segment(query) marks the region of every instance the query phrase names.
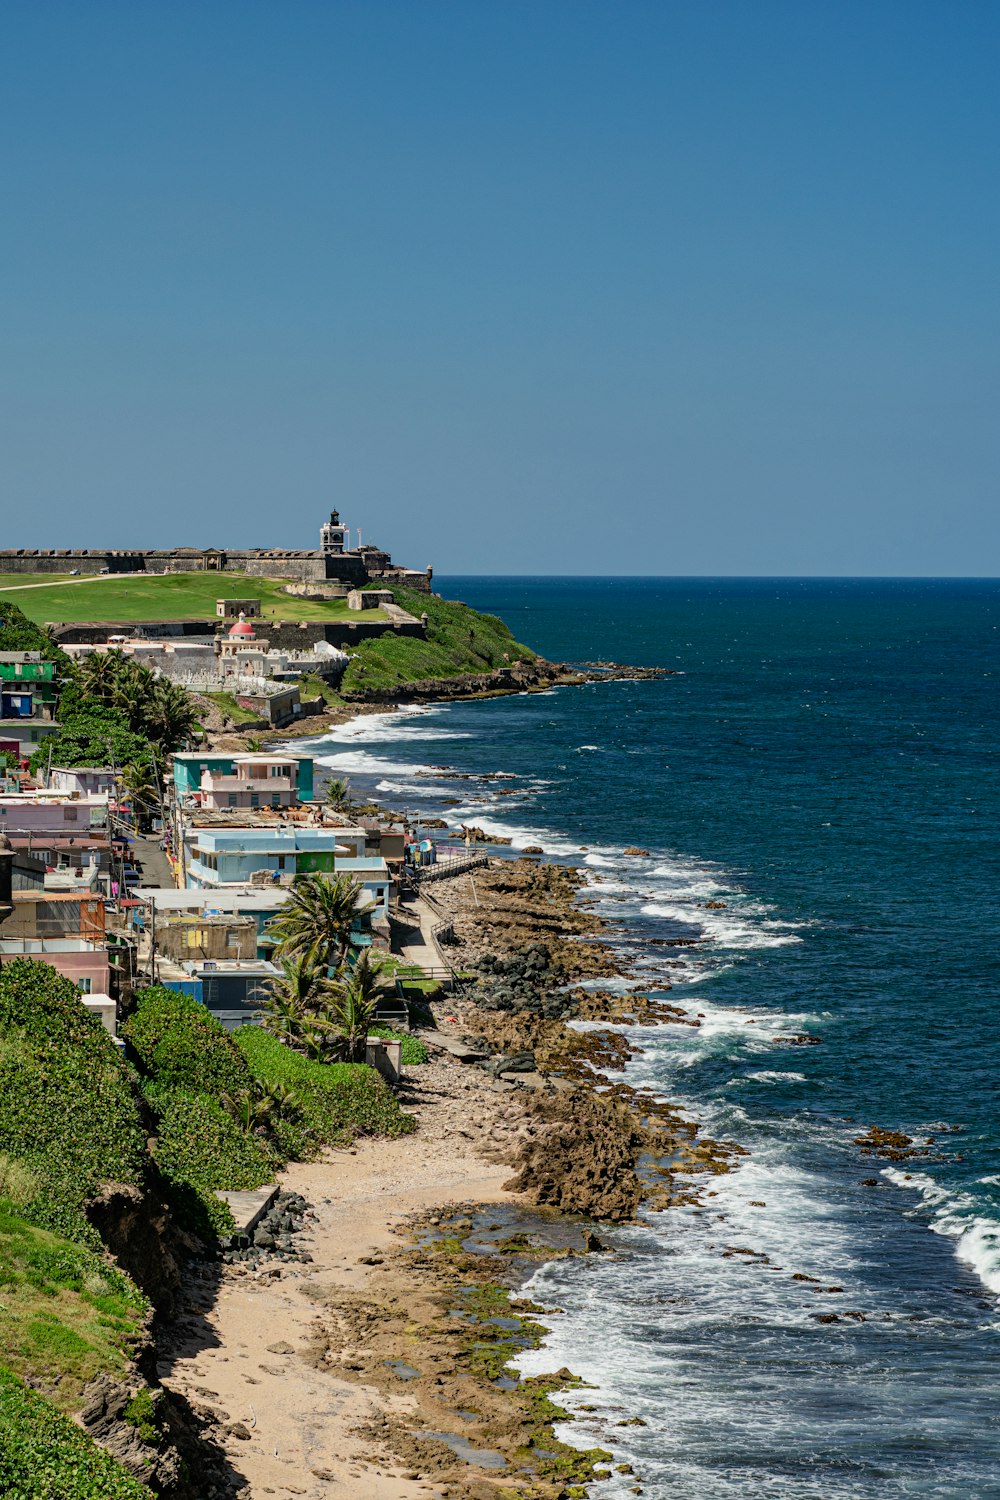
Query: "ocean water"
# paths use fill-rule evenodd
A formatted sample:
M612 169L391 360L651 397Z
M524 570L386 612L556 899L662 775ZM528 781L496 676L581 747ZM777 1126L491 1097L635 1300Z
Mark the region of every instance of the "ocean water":
M998 710L1000 586L996 581L603 580L441 578L441 592L502 615L516 635L557 660L611 659L672 667L678 675L416 710L354 722L317 747L318 759L393 805L427 817L445 812L583 864L596 908L617 925L615 940L646 990L665 985L701 1026L635 1029L642 1050L627 1075L677 1101L711 1134L739 1141L750 1154L710 1186L703 1210L667 1211L612 1234L617 1254L542 1269L533 1292L556 1312L547 1346L524 1362L526 1372L568 1365L595 1385L566 1404L596 1406L565 1431L570 1441L609 1443L655 1500L852 1500L877 1496L1000 1497L1000 1051ZM862 1157L856 1140L872 1125L906 1131L928 1155L897 1164ZM600 1493L625 1496L637 1479L616 1475ZM680 950L654 941L680 936L699 940ZM809 1047L781 1040L803 1032L822 1039ZM615 1425L638 1412L648 1426ZM513 780L474 779L501 770Z

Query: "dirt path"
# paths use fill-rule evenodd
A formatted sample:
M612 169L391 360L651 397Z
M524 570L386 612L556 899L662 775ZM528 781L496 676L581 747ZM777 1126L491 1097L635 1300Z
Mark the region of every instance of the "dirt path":
M8 585L0 589L0 593L22 591L27 589L48 588L105 581L120 581L124 575L120 574L107 574L91 575L87 574L79 577L54 580L48 582L23 585Z

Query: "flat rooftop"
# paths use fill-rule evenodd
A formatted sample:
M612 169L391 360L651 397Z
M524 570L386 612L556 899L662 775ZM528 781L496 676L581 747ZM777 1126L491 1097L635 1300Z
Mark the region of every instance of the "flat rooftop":
M136 887L132 892L133 899L165 911L265 912L278 910L287 899L290 888L274 887L256 887L244 885L217 887L211 890L147 887Z

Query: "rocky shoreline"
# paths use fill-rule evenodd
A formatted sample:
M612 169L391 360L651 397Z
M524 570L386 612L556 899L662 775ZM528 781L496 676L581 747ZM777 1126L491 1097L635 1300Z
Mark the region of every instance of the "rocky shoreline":
M569 1500L616 1471L613 1423L597 1448L576 1448L556 1438L555 1426L571 1419L555 1395L580 1384L570 1371L521 1379L517 1354L545 1342L544 1310L519 1295L523 1283L545 1260L605 1252L603 1224L628 1223L643 1208L693 1203L699 1186L726 1169L741 1148L701 1137L694 1121L620 1077L633 1046L619 1028L631 1022L692 1026L698 1020L664 999L604 988L600 981L627 977L609 942L615 934L581 903L583 876L573 869L532 859L495 859L471 873L434 884L433 911L419 897L413 917L427 927L447 913L456 938L447 955L472 981L432 1002L437 1026L420 1032L432 1049L431 1059L406 1073L401 1099L417 1118L417 1133L400 1142L373 1140L284 1174L282 1198L256 1244L232 1245L220 1262L189 1278L180 1309L158 1351L161 1385L200 1420L218 1458L208 1495L344 1496L399 1500ZM627 1475L630 1490L641 1495L641 1475Z
M340 1168L333 1160L286 1174L285 1189L295 1195L304 1171L311 1183L293 1203L301 1219L306 1203L317 1205L316 1231L284 1246L283 1264L269 1260L267 1244L232 1246L219 1269L214 1303L195 1299L199 1316L210 1307L214 1333L187 1356L184 1329L169 1347L164 1384L203 1412L237 1479L217 1493L443 1497L453 1500L570 1500L613 1472L613 1447L583 1451L557 1441L554 1425L570 1419L551 1395L579 1383L569 1371L523 1380L517 1373L517 1351L544 1342L543 1311L516 1294L538 1265L559 1255L602 1253L600 1225L630 1222L643 1209L695 1203L699 1190L743 1153L737 1144L708 1140L682 1112L621 1076L635 1046L622 1032L629 1023L698 1026L700 1019L662 998L623 988L630 974L612 944L617 933L585 906L585 875L572 867L525 857L496 859L418 896L412 918L426 930L445 922L453 941L441 957L470 979L436 1000L430 1029L421 1031L433 1058L407 1073L402 1099L419 1120L409 1148L445 1160L458 1153L465 1195L434 1194L415 1207L409 1192L382 1219L371 1254L355 1256L328 1242L317 1182L336 1191ZM253 1383L309 1379L327 1391L352 1386L363 1400L344 1403L323 1431L288 1412L273 1457L290 1466L297 1448L307 1468L281 1475L239 1411L239 1388L227 1390L229 1354L205 1352L231 1348L226 1313L265 1286L283 1310L271 1333L286 1345L280 1368L261 1360ZM558 681L602 680L612 672L604 665L594 676L540 675L531 683L506 681L504 692L540 690ZM377 1180L381 1162L400 1148L372 1140L363 1149ZM388 709L386 702L347 706L338 720ZM208 1378L226 1407L198 1407ZM490 1188L486 1197L468 1191L483 1170ZM336 1273L341 1259L353 1263L351 1276ZM641 1494L640 1475L628 1487Z
M605 662L571 664L550 662L538 657L533 662L516 664L489 672L417 680L390 690L355 692L350 700L301 717L295 724L279 729L253 729L248 735L265 742L314 738L361 715L391 711L405 705L501 697L530 692L545 692L555 687L624 680L651 680L677 674L672 669ZM220 749L244 748L248 734L224 722L223 715L210 700L195 694L210 746Z

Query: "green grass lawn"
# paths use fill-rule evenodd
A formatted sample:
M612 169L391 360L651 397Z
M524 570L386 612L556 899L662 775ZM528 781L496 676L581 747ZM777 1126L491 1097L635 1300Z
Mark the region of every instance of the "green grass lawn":
M36 584L58 584L66 581L72 575L59 573L47 574L10 574L0 573L0 591L15 587L32 586Z
M81 581L58 575L0 575L0 594L9 589L11 598L34 623L61 622L215 619L218 598L260 598L264 619L372 622L386 619L383 610L351 611L344 600L310 601L282 593L282 580L254 578L232 573L180 574L163 575L124 575ZM44 582L52 587L27 588L19 586Z

